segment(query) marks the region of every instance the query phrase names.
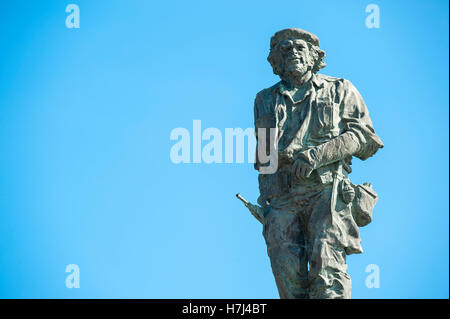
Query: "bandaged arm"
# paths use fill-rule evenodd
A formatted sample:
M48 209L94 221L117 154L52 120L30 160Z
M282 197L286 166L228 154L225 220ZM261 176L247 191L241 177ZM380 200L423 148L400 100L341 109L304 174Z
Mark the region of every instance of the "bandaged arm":
M354 156L358 157L359 159L364 160L374 155L378 149L383 147L383 143L376 134L372 125L368 110L361 96L354 86L349 81L345 80L339 89L342 90L343 98L341 105L340 119L343 130L342 134L324 143L309 149L299 154L299 158L305 159L312 165L314 169Z

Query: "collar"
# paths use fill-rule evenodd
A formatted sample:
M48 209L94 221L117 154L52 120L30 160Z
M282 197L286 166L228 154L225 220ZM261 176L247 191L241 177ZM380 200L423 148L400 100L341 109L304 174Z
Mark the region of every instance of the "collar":
M321 79L317 74L313 74L311 81L317 88L323 88L324 86L324 80Z
M313 74L308 82L309 87L308 91L311 90L313 85L317 88L315 89L323 88L324 86L324 81L321 79L320 79L318 75L314 74ZM275 88L276 92L277 92L284 95L289 95L287 91L288 91L283 81L281 81L277 83Z

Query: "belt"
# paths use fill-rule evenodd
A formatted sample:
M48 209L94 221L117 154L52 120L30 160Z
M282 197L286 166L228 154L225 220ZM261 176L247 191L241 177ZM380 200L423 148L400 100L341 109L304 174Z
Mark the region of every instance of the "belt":
M259 174L259 184L260 188L261 202L265 203L266 200L270 201L270 199L288 193L293 186L297 187L303 185L323 184L324 185L333 183L336 178L340 179L344 179L348 176L348 172L343 163L341 162L336 162L314 170L310 177L304 180L302 179L298 179L291 174L291 165L282 166L273 174Z

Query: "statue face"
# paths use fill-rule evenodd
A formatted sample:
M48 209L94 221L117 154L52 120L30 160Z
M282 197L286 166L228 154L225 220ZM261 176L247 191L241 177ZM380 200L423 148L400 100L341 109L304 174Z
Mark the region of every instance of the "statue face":
M281 59L280 64L283 75L287 75L291 74L300 76L304 74L313 67L313 60L310 54L308 45L305 40L297 39L287 39L280 42L279 47L280 57Z

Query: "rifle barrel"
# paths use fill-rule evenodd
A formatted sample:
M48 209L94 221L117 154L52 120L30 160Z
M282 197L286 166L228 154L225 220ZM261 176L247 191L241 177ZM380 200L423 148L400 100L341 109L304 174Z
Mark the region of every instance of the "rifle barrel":
M236 194L236 197L240 200L245 204L246 204L250 203L244 198L240 195L240 193Z

